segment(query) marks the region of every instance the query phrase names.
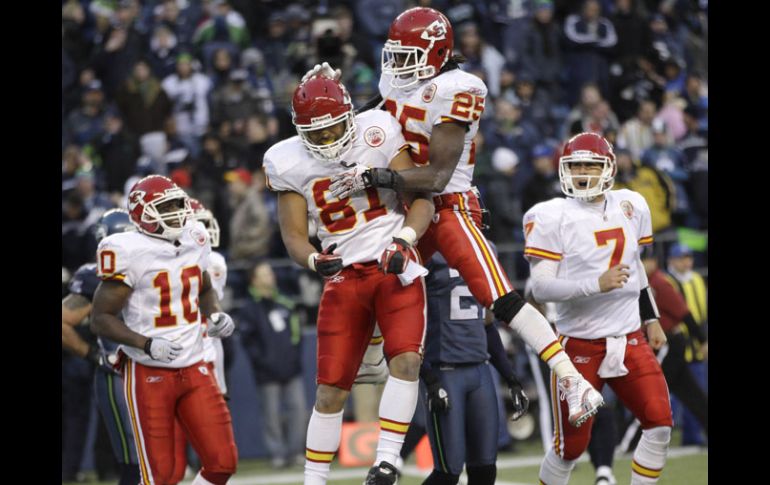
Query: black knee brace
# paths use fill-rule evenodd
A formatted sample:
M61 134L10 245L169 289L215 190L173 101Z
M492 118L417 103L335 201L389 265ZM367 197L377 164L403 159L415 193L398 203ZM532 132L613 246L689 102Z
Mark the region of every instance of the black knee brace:
M468 485L494 485L496 477L496 466L493 462L493 464L477 466L466 466L466 470L468 477Z
M459 475L455 475L442 472L434 469L432 473L426 479L421 485L456 485L459 481Z
M526 303L516 291L512 289L512 291L494 301L492 306L492 310L496 318L507 324L509 324L520 310Z

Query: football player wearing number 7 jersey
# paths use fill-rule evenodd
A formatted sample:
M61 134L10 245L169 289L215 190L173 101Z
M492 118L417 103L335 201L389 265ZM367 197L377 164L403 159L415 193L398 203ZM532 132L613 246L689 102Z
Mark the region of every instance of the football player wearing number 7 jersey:
M173 483L175 464L174 422L177 418L201 461L202 469L193 481L194 485L224 485L237 467L237 453L229 411L215 380L212 364L205 362L201 327L203 314L209 322L208 336L222 338L232 335L235 326L230 316L222 312L208 272L211 247L209 235L203 224L194 219L188 196L168 178L153 174L138 181L129 192L128 207L130 218L138 231L111 235L100 241L97 252L97 273L102 280L94 295L91 328L98 335L120 343L119 352L124 380L125 396L134 433L142 485L164 485Z
M453 32L451 24L443 14L431 8L416 7L405 11L392 22L382 56L382 74L379 87L385 108L399 120L414 161L422 166L406 170L358 166L332 179L331 194L341 198L372 187L389 188L404 192L425 191L434 192L435 218L418 245L420 256L427 262L437 250L443 255L450 267L457 269L474 297L493 312L496 318L510 325L539 355L560 378L559 386L574 397L569 419L578 426L588 417L596 413L603 401L600 394L582 377L568 358L546 319L531 305L527 304L514 289L481 230L481 210L479 200L471 185L475 160L475 147L473 142L485 104L487 88L481 79L459 69L461 59L452 56ZM322 75L335 76L336 72L319 66Z
M371 111L355 116L348 91L339 81L323 77L309 77L296 88L292 102L293 120L299 135L277 143L265 153L264 164L268 188L278 192L278 209L281 234L289 254L294 261L317 272L326 278L318 312L317 385L316 400L308 427L306 446L305 485L325 484L334 455L340 444L343 408L377 322L384 338L390 373L382 395L379 410L381 429L375 462L366 479L366 484L393 484L396 479L395 463L416 406L420 363L426 323L425 268L420 265L414 245L430 223L435 209L429 196L416 194L406 215L403 202L393 190L371 188L349 197L333 197L329 190L331 177L345 171L354 163L369 167L407 168L413 166L399 123L384 111ZM316 223L323 251L318 253L308 240L309 218Z
M602 136L592 133L580 133L568 141L559 162L559 174L562 190L568 198L557 198L534 205L524 216L526 243L524 254L531 264L533 298L539 302L556 302L555 324L563 346L583 376L599 391L606 382L625 405L640 420L643 433L633 457L631 485L656 483L664 466L671 432L672 418L666 381L652 349L659 349L666 341L640 256L642 246L653 243L650 209L641 194L626 189L611 191L616 171L615 156L609 143ZM554 446L545 456L540 469L541 484L566 485L576 460L586 449L590 439L593 417L578 429L568 419L572 402L559 402L556 390L556 378L552 377L552 406L554 426Z

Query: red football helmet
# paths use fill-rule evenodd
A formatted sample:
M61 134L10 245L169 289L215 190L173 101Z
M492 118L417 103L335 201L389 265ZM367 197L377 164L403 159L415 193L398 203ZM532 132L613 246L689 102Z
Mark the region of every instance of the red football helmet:
M172 181L164 176L156 175L150 175L138 181L131 189L128 196L128 210L131 220L140 232L172 241L178 239L181 235L185 224L192 214L188 195Z
M394 20L390 27L387 40L383 48L381 62L382 72L391 75L390 84L392 88L401 89L412 86L423 80L436 76L452 55L453 47L453 29L448 19L440 12L431 8L417 7L405 11Z
M203 223L210 235L212 248L215 248L219 246L220 236L220 228L216 219L211 211L205 208L199 200L191 198L190 201L190 205L193 212L193 217Z
M559 159L559 174L562 192L567 196L582 200L589 200L603 194L612 188L617 169L614 155L611 144L599 134L586 132L574 136L564 146L562 155ZM569 165L573 163L602 163L602 170L600 175L573 175ZM577 176L579 184L585 183L585 188L581 188L575 185L573 178ZM592 179L597 179L597 183L592 186Z
M295 91L292 102L293 121L301 140L311 154L318 160L337 162L352 145L355 137L355 126L353 106L350 96L343 84L338 81L321 76L317 76L309 79L298 86ZM341 122L345 123L343 134L334 142L317 144L308 137L308 133L335 125Z

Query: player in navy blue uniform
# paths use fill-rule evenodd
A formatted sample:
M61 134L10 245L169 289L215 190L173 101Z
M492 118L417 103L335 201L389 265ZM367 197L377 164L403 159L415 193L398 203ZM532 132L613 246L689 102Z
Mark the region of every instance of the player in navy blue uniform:
M90 263L82 266L77 270L69 284L70 293L62 300L62 346L67 350L94 363L97 368L94 379L95 393L98 407L108 431L115 456L121 468L120 485L136 485L139 481L139 472L133 433L131 428L124 396L122 377L113 370L113 366L117 344L100 337L96 343L90 343L75 330L78 324L90 314L93 296L100 281L96 273L96 263ZM96 235L97 243L106 236L116 233L134 229L127 212L120 209L113 209L106 212L96 225Z
M428 325L423 366L421 370L421 391L426 395L428 432L434 459L434 471L423 483L429 485L456 485L465 463L469 485L490 485L495 482L498 433L498 409L494 382L487 361L492 363L508 384L514 404L514 420L520 418L528 409L528 400L511 368L494 322L484 326L485 310L474 298L456 269L450 268L441 254L436 254L427 266L430 272L426 279L428 298Z

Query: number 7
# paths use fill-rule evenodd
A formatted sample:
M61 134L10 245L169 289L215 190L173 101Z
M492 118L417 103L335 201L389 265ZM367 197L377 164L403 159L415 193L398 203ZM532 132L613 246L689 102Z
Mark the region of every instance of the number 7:
M620 263L624 252L625 240L624 232L622 227L621 227L595 232L595 238L598 246L603 246L607 245L609 241L614 240L616 241L614 249L611 256L609 267L610 268Z

